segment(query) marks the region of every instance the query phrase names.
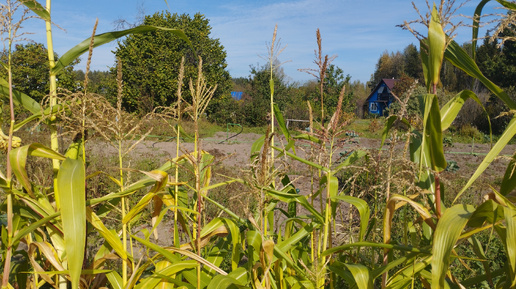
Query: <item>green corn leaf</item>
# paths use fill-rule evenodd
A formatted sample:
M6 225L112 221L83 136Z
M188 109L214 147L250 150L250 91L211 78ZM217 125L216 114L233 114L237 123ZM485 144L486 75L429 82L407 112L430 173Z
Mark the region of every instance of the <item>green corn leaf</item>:
M475 9L473 17L472 34L472 56L473 60L477 60L476 59L477 41L480 22L480 16L481 18L483 7L491 0L481 0L480 2Z
M194 253L190 251L176 248L174 247L169 247L165 249L158 245L152 243L144 239L132 235L130 236L147 247L159 253L168 260L173 263L177 262L178 257L173 254L178 253L185 256L190 258L205 265L214 270L218 273L223 275L227 275L227 273L218 267L212 264L205 259Z
M488 259L481 243L475 236L471 236L468 240L472 245L474 253L475 253L478 258L483 259L482 264L486 273L487 280L488 280L490 285L492 286L493 284L491 270Z
M342 162L336 167L333 170L334 174L335 173L348 166L349 166L357 161L363 157L367 155L367 152L362 150L355 150Z
M431 91L431 85L429 73L430 73L428 65L429 59L428 52L424 49L428 49L428 41L427 39L424 39L420 40L420 54L422 67L423 73L425 80L425 86L427 89L427 91Z
M409 286L412 282L414 277L415 279L419 273L423 270L430 264L432 258L431 256L422 259L408 266L397 272L388 280L387 284L386 289L394 289L409 288Z
M484 7L490 0L482 0L477 6L474 12L473 22L472 29L472 57L475 61L476 59L476 55L477 43L479 27L480 17L482 15L482 11ZM495 0L506 8L512 10L516 10L516 4L512 2L501 0Z
M506 237L505 241L507 250L506 256L507 255L509 263L510 273L509 280L512 280L511 284L511 288L514 288L516 285L516 211L513 206L504 207L504 213L506 225Z
M433 256L431 264L432 266L432 289L444 288L446 274L449 268L451 252L455 245L463 229L474 211L473 206L461 205L456 205L445 210L443 215L439 221L435 230L432 250Z
M394 260L373 270L372 272L373 278L376 278L382 275L392 269L404 264L413 264L415 259L421 255L418 253L409 253Z
M295 136L292 138L297 139L305 140L318 144L322 144L322 141L319 139L309 134L300 134Z
M474 61L467 53L463 48L454 41L451 41L446 48L445 54L445 58L455 66L463 71L469 75L479 80L483 84L494 94L506 104L510 109L515 110L516 108L516 103L499 87L484 76Z
M15 149L10 152L9 156L12 167L13 172L16 176L18 180L24 188L29 194L33 194L32 188L26 169L27 158L29 155L38 157L42 157L61 160L65 160L64 156L39 143L34 143L29 145L23 146Z
M384 129L382 133L382 139L380 147L380 149L382 148L388 136L388 134L394 123L398 118L396 115L392 115L388 117L386 122L385 125Z
M287 192L285 192L279 191L269 187L264 188L265 191L266 189L267 194L283 202L289 203L292 202L296 202L304 207L311 213L312 213L316 220L322 223L324 222L324 219L322 215L310 204L306 198L306 196L295 194L291 194Z
M305 159L298 156L289 152L288 152L284 149L276 147L274 147L272 148L276 150L282 152L286 154L290 157L298 161L315 168L321 170L328 173L329 169L318 164Z
M41 18L46 21L50 21L51 20L50 13L38 2L34 0L22 0L20 2L32 11Z
M364 241L364 237L366 232L370 216L370 209L366 201L362 200L362 199L350 196L344 195L338 195L340 196L335 196L331 198L335 200L340 200L350 204L354 206L358 209L360 216L360 226L359 241Z
M473 183L484 171L490 164L500 153L502 150L513 137L516 133L516 116L512 118L512 119L499 139L496 143L491 149L485 157L481 164L477 168L475 172L471 177L467 183L457 195L454 200L455 203L458 199Z
M57 213L55 213L51 215L43 218L33 223L28 226L24 226L21 230L17 231L16 233L11 240L11 243L8 245L11 245L17 242L27 235L28 234L35 230L39 228L43 225L59 216L61 214Z
M86 216L88 221L115 251L123 260L127 259L127 253L124 249L120 238L117 234L112 232L108 229L105 226L99 217L88 207L86 211Z
M140 281L137 286L135 286L136 289L143 288L141 289L150 288L161 288L157 287L162 281L165 277L171 277L177 274L182 271L194 268L198 265L195 261L189 260L188 261L184 261L173 263L169 266L168 266L163 269L156 272L152 275Z
M23 93L13 89L13 101L15 105L21 106L32 113L32 114L36 114L41 113L41 108L40 104L29 96ZM4 78L0 78L0 95L9 101L9 87L8 83Z
M275 118L278 124L281 131L288 143L285 149L286 150L288 151L292 148L295 155L295 151L294 142L291 141L292 139L291 135L285 123L283 115L280 110L277 104L273 104L275 105L273 106Z
M155 195L155 193L148 193L142 198L141 198L139 202L134 206L131 209L125 216L122 221L123 224L127 224L144 209L146 208L148 204L152 201Z
M457 116L461 109L467 99L472 99L480 105L486 114L488 121L490 130L491 132L491 124L489 116L485 108L480 100L476 95L476 94L469 90L463 90L446 103L441 109L440 113L441 115L441 128L443 132L451 125Z
M85 192L85 169L82 160L76 160L68 158L61 164L57 177L57 187L59 191L59 196L61 205L61 217L63 225L63 229L65 245L68 262L68 267L72 284L72 288L79 288L79 283L84 256L86 239L86 206L85 201L86 197Z
M344 265L351 273L352 274L358 288L361 289L370 289L374 288L373 285L373 279L369 270L366 266L359 264L344 264Z
M428 167L438 172L443 171L447 166L447 164L444 155L443 140L442 136L441 119L437 97L435 94L427 94L425 97L425 111L423 123L424 123L423 138L420 161L421 168Z
M264 145L265 139L265 135L262 136L254 142L251 148L250 158L253 159L257 157L260 153L261 150Z
M438 12L434 3L431 15L430 24L429 22L428 39L429 49L428 68L430 85L436 85L439 83L440 75L440 71L443 60L446 43L446 36L441 25Z
M516 188L516 154L514 154L507 168L504 176L502 182L500 189L500 193L504 196L508 195L511 192Z
M397 250L427 255L431 254L430 252L416 248L412 246L378 243L364 241L362 242L357 242L330 248L322 253L321 256L328 256L328 255L343 251L350 250L354 248L360 247L383 248L381 249Z
M248 276L247 271L244 267L240 267L234 270L226 276L222 275L215 276L206 289L232 288L249 288L244 286L248 283ZM230 286L233 285L233 287Z
M121 276L115 271L111 271L111 272L105 274L109 282L109 283L113 288L114 289L123 289L123 281Z
M136 27L125 30L108 32L100 34L94 36L94 43L93 47L97 47L104 44L108 43L112 41L130 34L137 34L151 32L159 30L167 31L174 34L180 39L184 40L191 46L190 40L187 37L181 30L169 28L155 26L145 25L141 25ZM53 74L57 74L59 72L76 59L84 53L88 51L91 43L91 38L87 38L77 45L68 51L60 57L55 66L51 71Z

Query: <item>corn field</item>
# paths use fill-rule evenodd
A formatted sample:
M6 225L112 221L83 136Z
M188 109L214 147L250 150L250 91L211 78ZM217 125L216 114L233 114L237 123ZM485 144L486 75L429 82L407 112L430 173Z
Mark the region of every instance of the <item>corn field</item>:
M1 240L2 288L361 288L465 288L478 285L494 288L516 288L516 178L514 157L509 161L502 183L492 185L480 204L462 203L461 197L484 172L516 133L516 103L501 89L484 76L471 56L445 32L448 16L441 5L433 6L424 19L425 32L417 32L427 91L423 99L422 118L417 122L407 120L402 110L386 119L382 142L399 139L403 146L402 153L393 152L394 146L386 147L381 162L378 151L355 150L339 157L337 152L346 139L347 120L341 118L343 88L335 114L326 118L323 94L321 85L320 121L311 117L309 131L291 132L274 100L273 62L283 48L277 46L275 29L269 49L270 83L270 123L265 134L252 145L247 172L214 183L213 171L214 157L204 150L199 135L199 123L217 87L208 87L198 58L198 79L184 79L182 72L177 81L187 86L192 99L183 99L180 84L175 105L157 109L152 116L170 124L175 137L176 153L170 160L149 171L131 169L126 155L151 132L139 130L144 119L122 111L123 85L119 60L117 106L87 92L57 93L56 74L84 53L91 55L96 47L130 34L166 30L175 35L178 41L190 42L181 30L146 25L102 34L95 33L54 61L52 46L51 0L47 0L45 6L36 1L22 0L3 4L3 29L7 34L9 53L20 25L12 17L16 9L27 9L28 14L41 19L47 29L51 93L41 104L15 90L11 77L11 62L5 63L8 79L1 79L0 93L9 105L8 133L1 132L0 144L7 157L0 173L1 205ZM454 121L466 100L472 99L482 105L475 93L465 89L443 105L439 104L436 93L442 64L446 60L480 82L505 104L513 117L506 129L461 189L453 193L455 200L444 203L450 193L443 190L441 174L447 166L443 145L443 134ZM86 165L95 156L87 155L88 131L95 131L117 151L115 174L101 170L87 176ZM213 199L211 191L226 190L237 183L256 203L242 215ZM22 144L17 132L35 122L48 127L49 147L39 143ZM290 178L294 175L282 161L303 164L310 172L311 191L301 195ZM499 267L492 269L486 251L489 246L480 240L486 235L500 243L504 256ZM107 176L114 187L99 197L87 198L87 190L99 175ZM173 220L173 246L158 246L159 225L165 217ZM50 185L38 178L28 164L35 159L48 159ZM317 30L317 79L324 79L329 60L322 52L320 34ZM60 147L58 127L63 127L70 136L66 148ZM365 179L377 181L368 187L375 194L366 194L357 187ZM194 135L187 139L182 124L187 121L194 124ZM15 116L15 107L29 112L29 116L21 121ZM152 230L136 231L135 223L151 223ZM498 0L507 10L516 11L516 3ZM207 216L206 205L217 207L218 216ZM186 151L183 147L186 140L194 143L194 150ZM475 14L480 15L487 0L478 3ZM472 35L478 34L478 18L474 18ZM470 273L465 279L456 268L466 268ZM96 247L86 242L88 236L94 236ZM481 264L478 270L470 268L471 261ZM144 248L144 254L135 254L135 248ZM313 117L311 103L306 106ZM336 238L345 230L345 238Z

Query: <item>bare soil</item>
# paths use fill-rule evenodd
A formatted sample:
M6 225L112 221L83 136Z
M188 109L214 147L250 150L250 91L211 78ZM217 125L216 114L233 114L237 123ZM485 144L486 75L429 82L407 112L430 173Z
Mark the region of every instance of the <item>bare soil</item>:
M263 135L248 133L239 135L227 140L228 135L222 131L209 138L203 139L200 146L215 157L215 161L236 173L247 167L250 162L250 153L252 144ZM469 179L490 149L490 144L463 144L457 143L450 147L445 147L445 153L448 161L455 161L459 168L456 172L442 172L442 179L450 181L462 179L464 183ZM161 163L175 156L176 145L174 141L157 141L147 140L140 143L131 153L135 157L153 158L157 163ZM502 178L510 157L516 150L516 145L507 145L498 158L492 162L482 177L484 179L479 186L473 188L478 194L478 198L490 190L484 183L492 183ZM291 159L288 163L291 180L302 195L312 191L309 172L307 166ZM357 149L366 149L376 153L382 141L376 139L356 138L346 144L335 154L337 159L341 154ZM165 222L158 227L160 234L158 242L162 245L171 245L171 238L172 230L171 225ZM194 150L194 143L181 143L182 153L187 153ZM300 156L304 157L303 145L296 151ZM403 149L403 144L398 142L396 150L401 153ZM383 148L387 150L391 144L387 141ZM105 146L101 150L105 153L111 149ZM145 225L140 228L135 228L137 231L144 228L151 229ZM282 138L276 138L276 142L282 142Z

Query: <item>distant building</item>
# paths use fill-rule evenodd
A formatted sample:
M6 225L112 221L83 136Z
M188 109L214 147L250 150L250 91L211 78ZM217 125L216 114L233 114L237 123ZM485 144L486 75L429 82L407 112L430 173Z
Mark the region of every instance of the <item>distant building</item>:
M243 92L239 91L232 91L231 93L231 97L236 100L241 100L243 95Z
M380 116L385 116L385 111L395 99L393 95L392 90L395 84L399 80L395 79L382 79L371 93L364 103L364 112L368 112L370 114Z

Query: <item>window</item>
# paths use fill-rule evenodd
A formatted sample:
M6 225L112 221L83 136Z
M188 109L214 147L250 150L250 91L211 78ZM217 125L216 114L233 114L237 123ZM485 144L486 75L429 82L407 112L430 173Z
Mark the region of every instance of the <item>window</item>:
M376 111L378 110L377 103L375 102L371 102L370 105L370 111Z

